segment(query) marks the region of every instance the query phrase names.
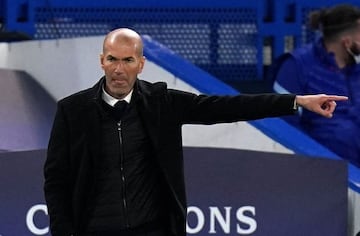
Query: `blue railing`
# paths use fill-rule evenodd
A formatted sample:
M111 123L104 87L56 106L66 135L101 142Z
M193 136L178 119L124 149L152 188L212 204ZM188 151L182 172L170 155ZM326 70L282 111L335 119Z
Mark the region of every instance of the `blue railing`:
M214 76L230 84L235 81L252 80L261 80L268 65L277 57L286 51L290 50L312 40L315 34L306 27L307 14L312 10L342 2L333 0L230 0L218 1L196 0L167 1L149 0L118 1L108 0L96 1L82 0L0 0L0 22L2 22L2 31L14 31L24 33L35 39L48 39L102 35L117 27L126 27L135 28L140 34L147 34ZM360 5L359 1L353 0L347 2Z
M257 50L262 47L263 41L260 30L264 12L264 0L240 1L236 0L216 1L197 0L165 1L144 0L124 1L95 1L27 0L3 0L5 7L3 14L5 30L21 31L25 32L35 39L49 39L86 36L93 35L103 35L112 29L119 27L128 27L136 29L139 33L150 35L201 68L225 81L262 78L263 70L262 62L263 58L262 50Z

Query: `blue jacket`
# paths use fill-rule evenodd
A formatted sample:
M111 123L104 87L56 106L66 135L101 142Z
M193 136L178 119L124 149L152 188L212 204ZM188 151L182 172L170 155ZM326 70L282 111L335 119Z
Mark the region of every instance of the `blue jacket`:
M333 53L328 53L324 47L321 38L314 43L307 45L281 57L275 64L273 68L277 68L275 74L274 90L279 93L312 94L317 94L322 93L348 96L349 100L345 102L338 102L336 110L332 119L328 119L306 110L299 112L299 116L287 119L287 121L299 127L316 140L343 158L348 160L354 164L360 166L360 75L360 65L349 65L342 69L337 66Z

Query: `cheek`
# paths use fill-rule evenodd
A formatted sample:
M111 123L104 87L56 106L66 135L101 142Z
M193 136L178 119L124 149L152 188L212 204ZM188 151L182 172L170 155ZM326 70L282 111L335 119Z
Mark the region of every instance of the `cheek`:
M103 70L104 68L104 70L109 66L105 63L102 63L101 66Z
M113 69L111 65L104 64L103 63L102 68L105 72L106 73L107 72L111 72Z
M140 66L138 65L134 65L124 68L124 71L129 74L138 74L140 70Z

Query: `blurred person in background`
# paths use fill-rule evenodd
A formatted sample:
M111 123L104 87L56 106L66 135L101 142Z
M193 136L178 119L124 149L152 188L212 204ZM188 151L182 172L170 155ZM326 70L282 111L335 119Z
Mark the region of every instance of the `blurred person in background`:
M337 108L332 119L325 119L317 114L305 110L299 111L298 116L286 117L284 119L293 125L298 127L314 139L331 150L338 155L359 167L360 163L360 45L360 8L346 4L342 4L312 12L309 14L309 25L313 30L320 31L321 35L316 41L297 49L290 53L284 54L273 63L269 77L274 82L273 87L274 91L280 93L311 94L325 93L330 94L336 94L348 96L349 100L340 104Z

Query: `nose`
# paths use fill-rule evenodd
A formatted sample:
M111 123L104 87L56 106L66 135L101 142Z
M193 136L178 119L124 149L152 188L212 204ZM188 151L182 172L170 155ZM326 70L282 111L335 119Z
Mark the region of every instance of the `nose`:
M122 62L118 62L116 65L115 69L115 73L122 73L123 71L123 63Z

